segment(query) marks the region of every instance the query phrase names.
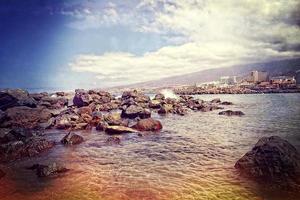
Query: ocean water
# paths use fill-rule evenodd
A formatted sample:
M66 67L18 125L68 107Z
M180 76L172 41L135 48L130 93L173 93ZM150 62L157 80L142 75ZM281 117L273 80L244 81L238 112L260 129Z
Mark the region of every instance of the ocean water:
M235 110L242 110L246 115L242 117L234 117L218 116L219 111L205 112L191 112L185 116L168 115L164 117L153 115L163 123L163 130L159 133L148 133L141 137L134 133L121 135L121 145L106 145L105 140L109 137L102 132L92 131L85 131L77 132L85 138L85 142L77 146L67 147L59 144L54 148L38 157L22 160L0 167L8 173L0 182L0 199L7 200L51 199L56 200L64 199L71 200L79 199L104 200L170 200L193 199L206 200L300 200L300 193L286 191L266 192L263 187L250 180L239 176L238 171L234 169L235 162L255 145L258 139L264 136L276 135L288 140L300 151L300 94L262 94L258 95L199 95L200 99L209 100L219 96L223 101L232 101L235 105L223 107ZM46 164L54 161L64 165L72 170L55 178L37 178L33 172L25 168L35 163ZM66 132L52 130L47 132L47 138L58 141L64 136Z

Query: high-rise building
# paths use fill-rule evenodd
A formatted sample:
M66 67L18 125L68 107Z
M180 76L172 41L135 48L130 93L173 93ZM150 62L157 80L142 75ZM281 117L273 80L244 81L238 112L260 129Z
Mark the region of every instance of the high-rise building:
M300 87L300 70L299 70L297 71L296 72L296 78L295 76L297 86Z
M263 71L252 71L250 74L250 76L248 76L247 81L250 82L256 83L259 82L263 82L268 81L268 73Z

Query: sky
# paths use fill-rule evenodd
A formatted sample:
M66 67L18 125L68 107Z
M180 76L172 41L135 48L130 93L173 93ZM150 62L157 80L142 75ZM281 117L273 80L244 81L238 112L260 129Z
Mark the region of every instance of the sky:
M294 0L147 0L17 0L0 0L0 88L12 87L29 88L59 88L63 89L86 88L99 88L130 84L216 68L270 61L300 58L300 0Z

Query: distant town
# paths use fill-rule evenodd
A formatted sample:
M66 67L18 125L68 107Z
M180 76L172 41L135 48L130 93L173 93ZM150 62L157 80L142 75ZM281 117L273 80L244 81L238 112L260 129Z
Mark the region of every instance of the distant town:
M196 84L192 86L184 86L175 88L175 92L178 94L242 94L265 93L289 93L300 92L300 70L296 71L296 76L288 76L284 75L280 76L270 76L268 72L262 71L252 71L248 74L244 76L222 76L218 80L210 82Z

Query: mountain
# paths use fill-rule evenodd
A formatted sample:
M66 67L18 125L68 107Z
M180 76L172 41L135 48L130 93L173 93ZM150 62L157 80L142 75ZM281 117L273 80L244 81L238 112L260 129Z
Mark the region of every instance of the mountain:
M128 85L123 87L164 87L176 85L191 85L196 83L207 82L218 80L222 76L244 76L255 70L260 71L264 71L268 72L270 76L288 75L295 76L297 70L300 70L300 58L296 59L275 61L262 63L258 63L247 65L240 65L231 67L211 69L187 74L160 79L151 81Z

